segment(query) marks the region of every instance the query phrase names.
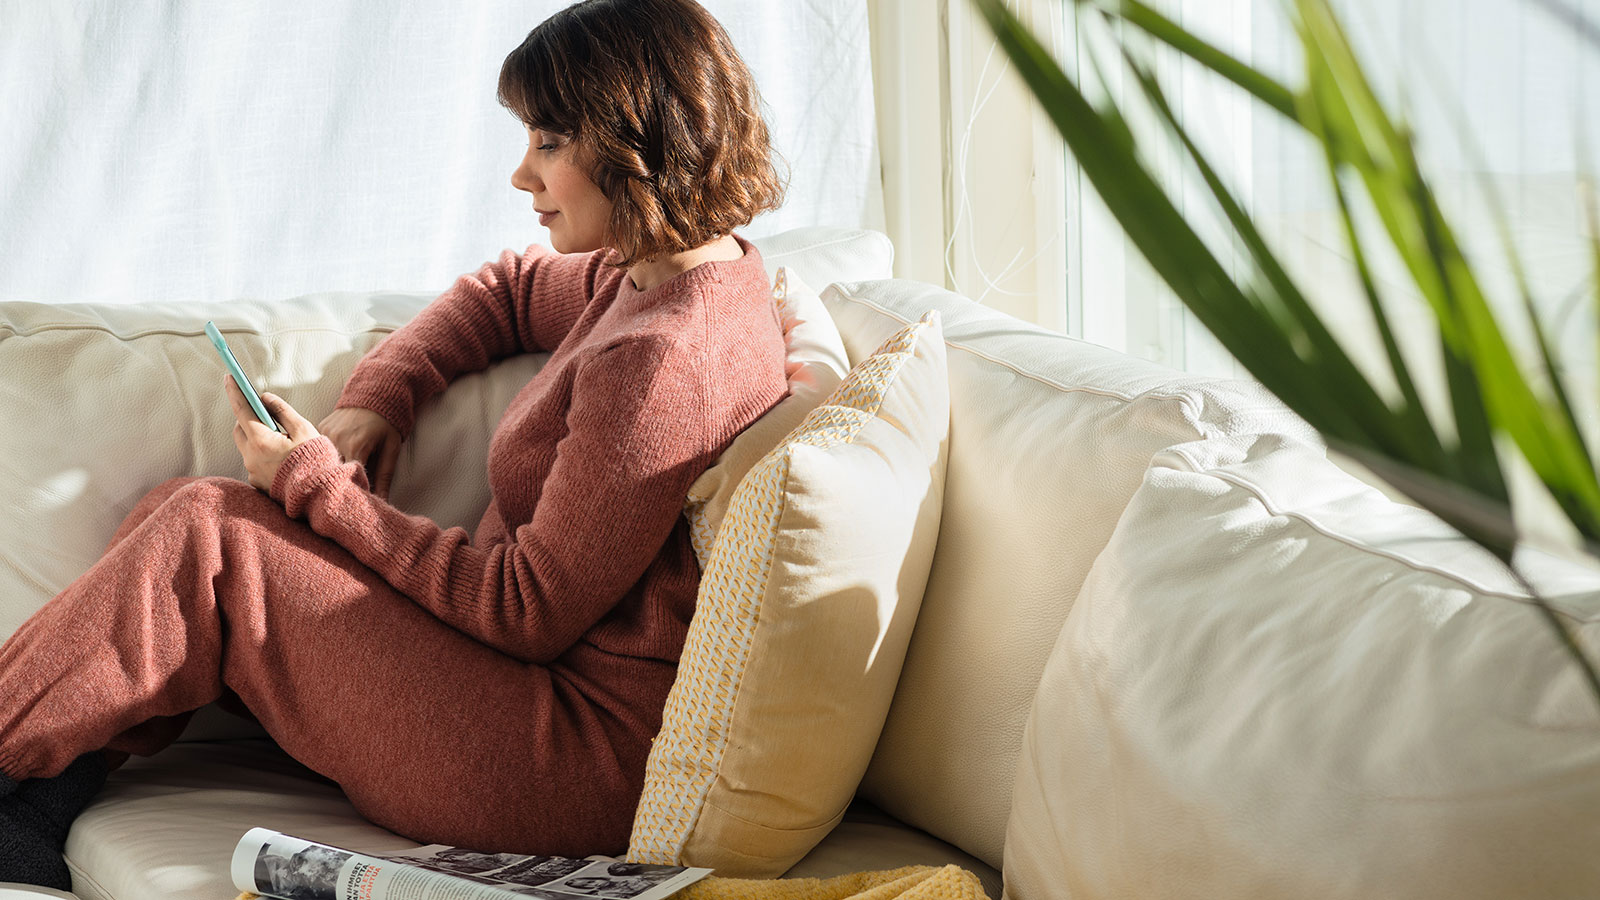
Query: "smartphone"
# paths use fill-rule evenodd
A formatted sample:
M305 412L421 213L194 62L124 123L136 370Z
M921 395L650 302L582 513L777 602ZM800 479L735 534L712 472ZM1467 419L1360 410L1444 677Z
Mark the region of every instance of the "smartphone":
M230 375L238 386L257 417L262 423L280 433L287 435L287 431L271 417L222 335L212 321L207 321L204 330L215 347Z

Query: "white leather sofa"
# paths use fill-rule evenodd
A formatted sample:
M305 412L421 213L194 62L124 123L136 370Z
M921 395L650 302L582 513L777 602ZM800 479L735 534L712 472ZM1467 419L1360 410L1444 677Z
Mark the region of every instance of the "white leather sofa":
M889 243L876 234L810 228L758 242L770 267L786 265L820 288L854 362L929 307L941 309L952 387L945 504L930 576L897 691L870 767L847 818L790 875L821 875L955 861L1012 898L1600 896L1600 707L1512 578L1424 513L1392 502L1328 462L1315 433L1253 384L1187 376L1025 324L923 283L889 280ZM315 420L328 409L359 354L423 306L427 295L318 295L270 304L99 306L0 304L0 631L3 635L92 561L123 514L148 489L173 474L239 474L211 353L198 328L208 316L241 327L229 336L264 381ZM353 848L392 852L415 844L362 821L334 787L290 760L250 728L208 708L179 745L121 768L73 829L66 852L78 895L99 900L231 898L226 862L239 835L257 824ZM392 500L447 525L473 523L486 500L481 461L497 413L541 362L530 356L460 380L421 420L403 455ZM1592 651L1600 648L1600 576L1579 565L1529 553L1536 580Z

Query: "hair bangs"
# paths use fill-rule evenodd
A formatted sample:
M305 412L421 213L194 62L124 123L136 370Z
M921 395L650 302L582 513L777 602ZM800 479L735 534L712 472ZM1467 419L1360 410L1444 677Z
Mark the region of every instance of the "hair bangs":
M528 127L575 137L581 129L581 106L569 71L555 64L568 54L555 46L559 37L556 29L541 27L535 29L505 59L500 70L497 92L499 102Z

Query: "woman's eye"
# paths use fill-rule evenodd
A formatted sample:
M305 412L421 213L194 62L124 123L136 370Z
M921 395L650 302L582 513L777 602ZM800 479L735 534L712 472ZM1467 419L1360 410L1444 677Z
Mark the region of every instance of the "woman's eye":
M548 143L539 145L537 149L544 151L551 151L556 149L557 145L552 143Z

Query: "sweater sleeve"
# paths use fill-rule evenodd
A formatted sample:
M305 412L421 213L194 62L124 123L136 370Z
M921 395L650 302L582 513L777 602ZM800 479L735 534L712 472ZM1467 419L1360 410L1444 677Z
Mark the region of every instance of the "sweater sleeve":
M519 256L509 249L473 274L464 275L408 323L384 339L362 358L346 383L336 406L366 408L378 413L409 438L418 406L444 390L457 375L483 370L495 360L521 352L553 351L568 333L593 295L605 251L576 255L562 255L535 244Z
M304 518L315 531L338 542L397 589L460 631L521 660L540 663L552 662L611 610L640 578L670 536L690 484L709 463L704 386L699 362L665 338L635 339L597 353L576 373L566 435L558 444L556 458L530 522L515 526L511 541L492 547L473 547L463 528L442 529L427 518L408 515L368 492L359 464L342 462L330 441L322 437L296 447L284 461L270 491L292 517Z

